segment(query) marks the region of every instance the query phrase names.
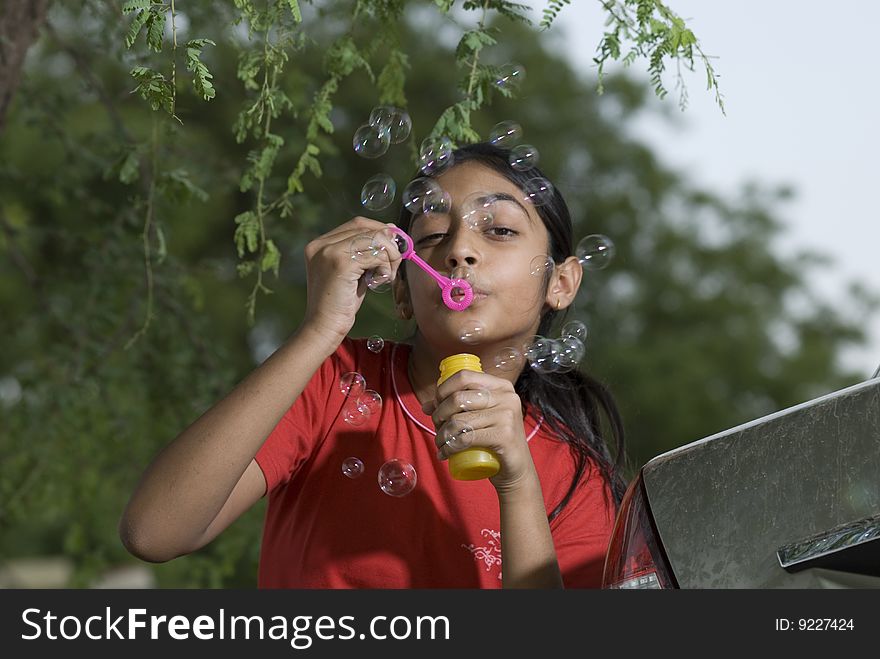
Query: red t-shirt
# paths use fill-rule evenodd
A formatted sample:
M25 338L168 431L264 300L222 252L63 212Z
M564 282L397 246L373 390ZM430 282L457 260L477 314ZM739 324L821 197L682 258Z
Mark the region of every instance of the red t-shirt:
M432 419L423 412L408 378L409 345L387 342L379 353L369 351L364 340L345 339L315 374L259 450L256 459L265 476L269 499L264 528L258 580L262 588L497 588L501 586L500 514L497 494L489 481L456 481L449 475L447 463L437 460ZM600 587L605 553L614 520L614 505L601 472L590 463L582 483L566 507L549 525L566 587ZM552 511L568 490L575 464L567 445L551 437L541 419L529 412L524 420L525 432L542 487L547 512ZM338 385L342 374L355 371L366 377L366 387L382 395L382 410L357 427L345 422L342 412L347 399ZM382 463L398 457L414 465L418 483L406 497L389 496L379 488L377 474ZM349 457L359 458L366 468L360 477L352 479L343 474L342 463Z

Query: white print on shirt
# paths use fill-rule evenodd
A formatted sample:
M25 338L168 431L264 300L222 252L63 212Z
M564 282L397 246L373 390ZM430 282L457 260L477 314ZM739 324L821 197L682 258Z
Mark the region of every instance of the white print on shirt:
M500 532L490 529L483 529L480 534L489 541L487 546L477 546L473 544L462 544L461 546L470 551L477 561L482 561L486 567L486 571L492 570L493 566L499 566L499 570L497 578L501 580L500 566L502 562L500 539Z

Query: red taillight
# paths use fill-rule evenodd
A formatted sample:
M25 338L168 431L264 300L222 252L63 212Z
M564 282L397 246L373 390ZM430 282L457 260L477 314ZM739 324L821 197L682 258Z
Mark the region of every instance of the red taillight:
M660 543L649 511L641 473L629 486L622 500L606 556L603 578L603 588L638 589L661 588L678 588Z

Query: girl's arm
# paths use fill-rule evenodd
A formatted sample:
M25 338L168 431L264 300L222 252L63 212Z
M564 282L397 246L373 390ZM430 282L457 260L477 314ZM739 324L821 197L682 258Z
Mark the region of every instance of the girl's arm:
M154 459L145 472L126 506L119 524L119 533L125 547L138 558L154 562L166 561L204 546L265 493L265 481L254 457L277 423L301 393L312 376L339 344L304 326L227 395L189 426Z
M180 434L148 467L125 509L119 524L119 534L128 551L147 561L161 562L196 550L211 540L265 493L266 483L253 457L325 359L332 354L350 330L366 293L365 272L377 268L395 277L401 259L395 243L382 231L387 225L360 216L311 241L305 248L307 272L307 308L300 330L225 397ZM352 259L352 244L365 235L382 248L358 259Z
M502 578L504 588L562 588L563 584L547 516L541 486L533 466L531 471L520 485L498 490L501 519Z
M422 409L431 416L437 430L438 459L443 459L470 446L488 448L497 455L501 468L490 480L498 495L501 517L502 576L504 588L562 588L563 584L549 525L540 483L524 432L521 400L510 381L481 372L461 370L438 386L435 400L425 404ZM463 424L473 430L465 435L455 432L462 427L456 424ZM463 437L467 437L468 446L460 445Z

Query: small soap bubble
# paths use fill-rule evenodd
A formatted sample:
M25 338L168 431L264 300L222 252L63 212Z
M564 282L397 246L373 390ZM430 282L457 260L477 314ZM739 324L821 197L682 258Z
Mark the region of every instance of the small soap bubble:
M392 115L390 126L390 140L392 144L397 144L406 140L411 133L412 123L410 116L405 111L399 110Z
M454 450L462 450L470 446L473 441L474 431L472 427L460 421L454 419L445 423L438 434L438 437L443 440L442 443Z
M392 106L379 106L372 109L368 124L377 128L390 126L393 114L397 110Z
M363 475L364 471L364 464L359 458L353 457L347 457L342 463L342 473L347 477L353 479L357 478Z
M430 137L425 139L420 146L419 155L420 170L422 174L429 176L437 175L452 164L453 160L453 144L449 137L445 136L439 137Z
M458 406L460 410L467 411L485 409L491 404L491 394L489 390L485 389L478 389L476 390L466 390L462 392Z
M372 335L367 339L366 343L367 349L374 353L379 353L383 349L384 345L384 340L381 336L377 335Z
M540 177L535 177L525 182L523 186L524 200L528 203L538 206L549 203L554 198L554 189L551 183L547 179Z
M559 349L558 345L554 345L554 340L545 337L537 336L526 349L524 355L533 369L540 373L550 373L557 370L558 366L554 360Z
M403 192L402 198L404 205L409 212L415 215L423 212L427 198L442 197L442 190L437 182L431 178L419 177L410 181Z
M525 171L536 166L539 159L539 154L537 150L533 145L523 144L514 147L509 154L509 163L513 169L520 171Z
M481 231L489 227L494 220L495 210L495 197L489 193L483 192L477 192L466 197L462 204L461 211L461 218L464 224L469 228L476 231Z
M459 337L462 342L469 344L475 344L480 342L484 338L485 332L484 325L478 321L472 321L461 328Z
M364 272L364 280L368 288L372 291L378 293L383 293L390 290L392 278L390 272L384 269L379 268Z
M439 194L428 195L424 198L423 211L424 215L433 214L447 214L451 211L452 201L451 195L448 192L441 190Z
M613 259L616 251L613 241L605 235L599 234L593 234L585 237L578 243L575 252L576 255L583 268L589 270L601 270L608 266Z
M530 274L536 276L541 276L548 272L552 272L555 266L552 256L544 254L535 256L530 262Z
M522 65L515 63L509 63L502 66L499 70L494 81L495 86L501 89L514 89L521 85L525 77L525 69Z
M366 382L364 376L357 372L347 372L340 377L339 386L342 393L348 397L357 398L362 395L366 388Z
M500 371L507 372L518 369L521 365L523 357L522 353L516 347L505 347L495 356L494 361L495 368Z
M449 279L460 279L469 283L472 287L476 286L476 282L477 276L476 272L472 266L465 265L463 264L452 269L449 275Z
M582 342L586 341L588 330L586 325L582 321L576 320L572 320L565 323L561 329L560 338L572 337L576 338Z
M353 146L356 153L362 157L370 159L377 158L386 153L390 144L390 131L385 127L366 124L358 128L353 138Z
M517 122L510 120L506 120L495 125L491 131L489 137L489 142L497 147L509 148L518 142L522 135L522 128Z
M352 259L362 263L371 263L380 256L382 252L385 248L385 244L375 239L375 234L360 234L352 239L350 246L350 252Z
M576 367L580 363L584 356L585 352L585 347L581 340L573 336L567 336L558 340L557 350L554 359L560 370L569 370Z
M392 177L386 174L382 173L374 176L367 180L362 189L361 194L361 202L363 206L369 210L377 211L382 210L390 206L393 201L396 191L396 185Z
M383 492L390 496L401 497L407 495L415 488L417 481L417 474L415 468L410 463L398 458L394 458L384 463L379 470L378 475L378 482L379 486Z
M357 398L356 403L357 409L367 418L376 415L381 411L382 405L382 399L380 394L373 390L365 390L362 395Z
M363 425L369 417L369 414L365 414L358 406L356 401L348 400L343 408L342 413L343 420L350 425L357 427Z
M370 115L369 124L377 128L388 131L391 144L396 144L405 141L410 134L412 125L411 119L407 112L399 108L391 106L380 106L373 109Z

